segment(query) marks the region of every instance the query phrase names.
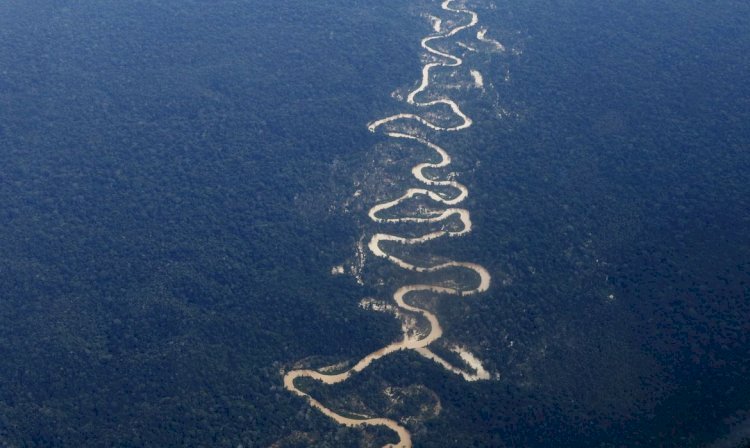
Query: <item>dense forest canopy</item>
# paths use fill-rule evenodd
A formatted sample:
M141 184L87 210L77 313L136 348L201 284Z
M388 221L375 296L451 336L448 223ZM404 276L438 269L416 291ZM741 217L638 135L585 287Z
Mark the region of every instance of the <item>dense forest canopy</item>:
M420 77L420 39L432 31L424 12L439 12L438 1L367 1L32 1L8 1L0 7L0 352L0 446L357 446L390 440L386 432L342 429L282 389L281 374L303 358L316 367L357 358L398 336L398 321L359 307L361 298L382 293L373 280L389 272L376 263L366 264L364 287L349 276L331 276L331 268L352 259L374 196L378 172L409 168L408 164L380 167L374 159L383 138L367 132L366 123L402 108L390 92L411 88ZM750 339L750 182L750 85L750 5L732 0L698 4L670 0L614 2L466 0L509 51L502 55L466 55L488 84L487 94L466 93L461 99L476 125L461 135L447 137L462 182L471 187L472 235L441 245L442 252L484 264L497 280L485 297L435 302L450 340L475 348L500 379L468 384L413 354L401 353L341 387L308 386L321 398L378 412L388 406L381 393L385 385L411 392L397 411L412 415L439 396L440 412L411 421L416 446L740 447L750 434Z

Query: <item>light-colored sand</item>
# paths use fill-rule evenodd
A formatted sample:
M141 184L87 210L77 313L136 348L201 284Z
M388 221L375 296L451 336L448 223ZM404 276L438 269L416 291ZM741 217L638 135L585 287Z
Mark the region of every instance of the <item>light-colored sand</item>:
M473 52L477 52L477 49L462 42L458 42L457 45L469 51Z
M423 162L413 167L411 171L416 180L424 184L423 188L410 188L398 198L377 204L369 210L368 215L375 223L436 223L457 218L462 226L456 230L437 230L415 237L405 237L384 233L373 234L367 246L374 256L385 259L402 268L413 272L430 273L450 269L463 269L476 273L476 284L472 287L447 286L440 284L413 284L400 287L393 295L394 308L385 307L372 300L363 301L362 306L381 311L388 310L402 316L410 313L420 315L428 322L429 333L425 334L414 331L414 324L402 325L402 339L367 355L347 370L336 374L306 369L287 372L284 376L284 387L291 392L306 399L310 405L340 424L347 426L384 426L395 432L400 440L396 443L385 446L395 448L412 448L411 435L405 427L391 419L372 417L354 417L337 413L300 389L294 381L300 378L309 378L329 385L342 382L365 369L375 361L400 350L412 350L468 381L487 380L490 376L479 359L464 349L456 346L452 350L457 353L469 371L452 365L429 349L430 345L442 337L443 331L437 316L428 310L409 303L408 298L419 293L427 293L463 297L488 291L491 283L490 273L478 263L451 261L425 266L410 262L388 251L394 245L417 245L443 237L455 237L471 232L472 224L469 211L455 206L465 200L469 190L450 175L445 179L439 179L425 173L425 169L431 172L451 165L451 158L446 150L424 138L409 133L385 130L385 135L391 138L416 142L435 152L440 157L437 163ZM478 22L477 13L460 7L452 7L453 0L444 0L441 5L444 11L470 16L468 23L443 31L443 20L432 16L433 29L438 33L421 39L421 47L441 62L427 62L423 67L420 85L407 95L407 103L422 109L438 106L448 106L460 123L451 126L437 124L414 113L400 113L371 122L367 128L373 132L386 125L398 122L415 122L435 131L459 131L472 126L472 121L452 99L444 98L421 102L417 98L430 86L431 70L440 67L459 67L464 61L460 58L432 47L431 42L451 37L468 28L474 27ZM400 217L380 217L382 213L416 197L424 197L447 207L441 211L422 209L418 216ZM472 70L475 82L480 87L484 85L480 73ZM364 252L359 244L358 261L364 263ZM485 41L484 30L477 37ZM441 187L438 193L429 187ZM445 190L453 190L449 195Z
M475 86L480 89L484 87L484 82L482 74L479 71L475 70L470 70L470 72L474 80Z
M483 42L488 43L494 46L497 51L503 52L506 50L504 45L498 41L490 38L486 37L487 29L482 27L476 34L477 39Z
M441 32L442 23L442 19L438 17L434 16L430 16L430 20L431 20L434 32L438 33Z

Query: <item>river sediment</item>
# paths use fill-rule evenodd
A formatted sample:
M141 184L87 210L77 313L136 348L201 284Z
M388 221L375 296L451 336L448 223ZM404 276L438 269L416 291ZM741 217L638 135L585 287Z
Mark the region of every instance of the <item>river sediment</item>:
M403 333L403 338L365 356L346 371L334 374L309 369L293 370L284 374L284 389L307 400L310 405L338 423L349 427L382 426L391 429L398 437L399 441L385 448L412 448L411 435L407 428L395 420L379 417L354 418L337 413L299 388L294 381L300 378L308 378L330 385L339 383L364 370L374 362L400 350L411 350L468 381L488 380L491 376L485 369L479 359L464 348L455 346L450 350L457 354L467 368L456 367L428 348L444 334L439 319L434 313L409 302L409 297L421 293L463 297L486 292L491 284L491 276L485 268L475 262L451 261L430 265L415 264L388 251L387 246L400 245L418 245L444 237L459 237L472 231L470 211L457 206L470 194L466 186L452 179L442 179L425 174L425 170L433 171L451 165L451 158L448 151L423 137L391 128L402 122L415 122L431 131L456 132L472 127L473 122L453 99L445 97L420 102L419 97L430 87L433 69L442 68L456 68L463 64L463 58L438 49L431 44L452 37L465 30L476 26L479 19L476 13L461 6L454 7L455 0L444 0L440 6L444 11L466 17L461 24L448 29L443 20L433 17L434 33L421 40L421 47L436 60L423 65L420 84L407 95L406 103L417 108L432 108L446 105L452 113L454 125L442 125L415 113L400 113L370 122L367 128L372 132L382 131L387 138L416 142L435 152L439 158L438 162L422 162L412 168L412 174L424 187L410 188L397 198L374 205L368 212L369 219L378 224L411 223L438 223L457 217L461 228L436 230L414 237L407 237L385 233L375 233L366 246L374 256L385 259L404 270L423 273L432 273L448 269L464 269L474 273L477 281L473 286L446 286L442 284L411 284L400 287L393 294L393 301L400 311L422 316L427 322L429 331L425 334ZM424 197L446 208L440 211L424 211L421 216L395 217L381 217L383 213L415 197ZM486 37L486 28L477 32L477 39L495 44Z

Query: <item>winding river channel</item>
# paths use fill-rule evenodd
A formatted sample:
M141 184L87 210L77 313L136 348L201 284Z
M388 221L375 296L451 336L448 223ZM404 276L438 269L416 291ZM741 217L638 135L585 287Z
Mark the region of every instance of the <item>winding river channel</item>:
M451 261L430 265L414 264L388 251L388 247L417 245L444 237L457 237L468 233L473 229L469 211L458 206L468 195L468 188L450 177L443 179L430 174L451 164L451 157L445 149L419 135L408 133L396 125L412 122L434 131L454 132L469 128L473 123L455 101L444 97L427 101L418 100L430 86L434 69L461 67L464 59L433 47L437 41L450 38L478 24L478 14L462 6L455 6L456 0L445 0L441 5L443 10L456 17L454 26L446 26L447 20L436 19L433 25L434 33L422 39L421 46L431 57L431 61L423 65L421 83L405 98L408 104L417 108L448 107L452 113L451 125L436 124L433 113L429 119L415 113L400 113L371 122L367 128L372 132L382 132L386 137L419 144L434 152L440 161L419 163L411 169L413 177L422 184L422 188L409 188L400 197L374 205L368 212L370 220L380 224L407 223L424 224L458 220L461 225L443 225L441 230L435 230L416 237L407 237L384 233L375 233L367 244L371 253L392 263L405 270L424 273L431 273L449 269L461 269L473 272L477 282L472 286L447 286L441 283L429 284L410 284L398 288L392 296L396 306L403 312L422 316L428 323L427 334L413 334L404 330L403 338L367 355L347 370L336 374L307 369L287 371L284 376L285 389L307 400L310 405L340 424L348 426L381 426L389 428L399 436L398 442L385 447L412 448L411 434L403 425L392 419L376 417L352 417L338 414L298 387L295 381L299 378L309 378L329 385L343 382L355 374L364 370L375 361L401 350L412 350L468 381L489 380L490 375L475 356L463 349L453 349L465 364L464 368L455 366L432 351L429 346L442 337L443 331L437 316L428 310L409 303L409 297L418 294L449 295L463 297L488 291L492 278L485 268L478 264L469 262ZM444 209L423 211L418 216L388 217L386 212L413 198L428 198ZM502 45L485 37L486 28L477 32L477 39L498 46Z

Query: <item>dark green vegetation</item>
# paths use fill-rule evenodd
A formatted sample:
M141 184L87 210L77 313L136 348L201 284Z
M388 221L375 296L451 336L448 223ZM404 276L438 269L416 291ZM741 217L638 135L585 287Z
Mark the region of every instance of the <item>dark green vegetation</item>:
M315 429L335 433L337 428L313 412L308 422L304 405L281 390L279 368L311 354L345 357L381 343L371 336L392 319L358 310L351 281L330 277L330 266L346 257L358 230L342 215L327 212L338 186L329 171L333 160L367 148L369 110L391 86L401 84L418 69L414 48L402 45L417 36L400 34L406 12L363 2L328 2L324 8L305 2L270 4L259 2L180 2L159 2L5 2L0 13L0 385L0 442L12 446L181 446L190 445L265 446L295 430ZM374 46L371 35L391 36Z
M372 146L381 139L368 135L365 123L402 107L387 96L396 87L409 86L419 77L418 40L430 30L415 13L429 6L396 1L254 2L152 1L124 2L6 1L0 13L0 446L267 446L288 436L286 446L357 446L362 432L339 428L282 390L279 370L314 354L313 366L351 359L389 342L397 328L391 317L358 309L358 300L375 292L328 272L351 254L367 197L349 213L329 208L354 192L353 180L369 170ZM420 404L407 400L396 410L383 399L382 388L424 385L441 399L441 415L413 426L417 447L465 446L570 447L704 447L736 431L715 447L737 447L750 410L750 231L750 88L745 82L750 69L750 6L730 0L701 5L671 0L602 3L571 1L500 2L495 10L477 7L483 24L502 41L523 50L523 55L468 58L498 90L501 105L516 117L498 119L493 101L467 93L467 111L478 125L444 140L470 189L475 233L437 247L452 258L483 263L493 273L497 286L484 297L440 302L447 337L476 349L501 380L469 385L410 353L393 356L344 386L318 392L376 411L416 414ZM389 440L389 434L369 430L367 440ZM413 394L431 404L428 391ZM507 66L512 81L501 82Z

